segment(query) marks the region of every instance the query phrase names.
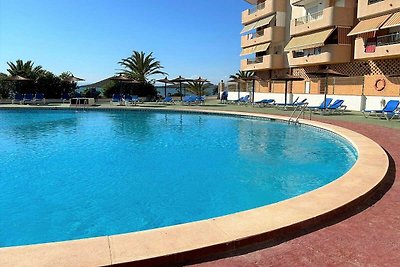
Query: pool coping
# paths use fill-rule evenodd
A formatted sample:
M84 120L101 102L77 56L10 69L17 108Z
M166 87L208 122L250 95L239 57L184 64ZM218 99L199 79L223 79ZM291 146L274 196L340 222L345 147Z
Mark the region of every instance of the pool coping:
M330 218L347 207L353 205L374 191L386 175L389 165L389 159L384 150L376 143L363 135L344 128L315 121L300 120L301 123L331 131L345 138L357 149L358 159L354 166L344 175L333 182L325 186L293 198L273 204L220 217L189 223L132 233L69 241L13 247L0 248L0 266L18 266L33 265L37 266L60 265L86 266L91 265L109 265L129 262L138 266L146 264L179 264L196 258L200 258L227 251L252 243L273 239L288 232L319 223L325 218ZM287 121L287 117L282 116L244 112L190 109L180 110L165 108L141 108L141 109L213 114L254 117ZM105 110L139 110L136 108L118 108L106 108ZM39 107L47 109L70 109L67 107ZM99 111L103 108L94 108Z

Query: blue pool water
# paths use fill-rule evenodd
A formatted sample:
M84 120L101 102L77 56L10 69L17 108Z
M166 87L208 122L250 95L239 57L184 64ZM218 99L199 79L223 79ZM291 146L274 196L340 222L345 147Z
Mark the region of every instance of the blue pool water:
M310 127L288 125L282 122L223 116L155 112L103 111L84 112L66 111L16 111L0 111L0 247L50 242L131 232L194 221L228 214L269 204L293 197L329 183L348 171L355 162L357 156L354 150L347 142L335 135Z

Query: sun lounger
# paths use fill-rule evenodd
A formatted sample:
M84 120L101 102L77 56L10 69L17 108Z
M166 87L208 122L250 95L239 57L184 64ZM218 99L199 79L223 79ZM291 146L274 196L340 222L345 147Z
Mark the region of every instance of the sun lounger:
M123 104L126 105L132 105L134 104L132 98L133 97L129 95L125 95L122 99L121 102L125 103Z
M274 99L263 99L254 103L256 104L254 105L258 105L259 107L263 107L272 105L276 102L275 101Z
M23 98L22 103L25 104L33 101L33 94L31 93L26 93L28 94L24 94Z
M312 110L320 110L325 108L329 106L333 100L332 98L326 98L326 100L322 102L319 106L308 106L307 109Z
M15 94L13 99L12 100L12 104L15 104L15 102L18 102L18 104L22 104L23 98L24 97L20 94L18 93L16 94Z
M132 101L135 106L137 103L143 103L143 100L139 97L136 95L132 95Z
M336 100L333 104L329 105L325 110L330 114L336 113L337 112L343 115L345 110L346 110L347 106L342 104L345 102L343 101L345 100Z
M159 104L176 104L174 100L171 96L169 96L165 97L165 98L158 101L156 102Z
M116 103L118 104L116 105L120 105L122 101L122 99L121 95L117 94L113 94L111 99L110 101L110 105L112 105Z
M195 96L185 96L184 98L183 96L182 102L184 105L188 105L195 104L197 101L197 97Z
M36 93L34 98L33 99L33 103L35 103L39 104L39 102L42 102L44 104L46 103L45 98L43 93Z
M383 117L387 119L387 120L391 120L392 118L396 116L396 114L397 110L400 104L400 101L398 100L391 100L389 101L388 101L384 108L381 110L363 110L362 112L365 118L367 118L371 115L375 115L376 117L381 118Z
M245 95L247 96L241 97L237 100L236 100L232 102L239 105L241 104L245 104L247 105L250 101L250 95Z

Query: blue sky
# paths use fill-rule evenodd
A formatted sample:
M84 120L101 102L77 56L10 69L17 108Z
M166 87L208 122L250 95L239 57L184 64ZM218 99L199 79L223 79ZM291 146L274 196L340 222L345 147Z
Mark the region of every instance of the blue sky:
M14 62L18 59L31 60L57 75L64 71L70 71L76 76L85 78L90 83L114 75L119 69L118 61L131 55L133 50L152 52L172 78L181 75L187 77L202 76L216 83L238 70L240 65L240 46L241 12L250 6L243 0L88 0L81 1L61 0L0 0L0 72L6 72L8 60Z

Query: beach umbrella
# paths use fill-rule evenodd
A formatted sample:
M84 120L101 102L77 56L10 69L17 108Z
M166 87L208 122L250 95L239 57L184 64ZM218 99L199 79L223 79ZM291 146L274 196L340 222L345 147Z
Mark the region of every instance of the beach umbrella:
M331 77L348 77L348 75L332 70L328 65L327 67L320 69L316 71L311 72L307 72L308 75L312 75L320 77L325 77L324 100L324 108L326 108L326 101L328 86L328 78Z
M84 79L76 77L72 75L73 76L70 76L64 79L63 81L69 82L71 83L75 82L84 81Z
M165 98L167 95L167 84L169 83L173 83L166 77L163 79L156 80L159 82L164 83L165 87L164 86L165 94Z
M288 84L289 81L296 81L305 80L301 77L300 77L288 74L284 74L282 75L281 75L271 78L271 80L278 81L284 81L285 83L285 99L284 101L286 107L287 102Z
M238 101L240 98L240 88L241 90L240 85L240 83L245 81L241 79L233 78L235 79L228 80L228 82L233 82L237 83L238 87Z
M175 83L179 83L180 92L181 102L183 98L182 97L182 83L185 82L194 81L191 79L184 78L181 76L178 77L172 80L170 80L170 82Z
M202 94L202 88L206 82L210 82L206 79L204 79L201 77L198 78L193 80L193 82L198 83L200 87L200 93L199 91L200 95L199 93L200 97Z
M243 80L248 81L252 81L252 101L254 104L255 100L254 102L255 88L255 81L259 81L262 79L256 75L252 75L252 76L244 78L243 79Z
M4 79L6 81L12 81L16 82L17 91L19 91L19 82L33 81L32 79L26 78L19 75L14 75L16 76L10 76Z
M118 74L120 75L113 76L109 78L109 80L113 80L118 82L120 89L120 95L122 92L121 84L124 83L140 83L140 82L134 79L130 78L127 77L122 74Z

